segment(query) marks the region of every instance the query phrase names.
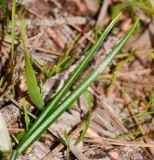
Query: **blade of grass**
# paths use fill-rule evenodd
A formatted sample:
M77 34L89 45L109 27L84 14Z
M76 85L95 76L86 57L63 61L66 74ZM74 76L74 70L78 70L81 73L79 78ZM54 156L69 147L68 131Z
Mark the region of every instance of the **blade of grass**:
M26 134L24 135L23 139L27 140L28 135L36 129L44 118L46 117L48 113L52 111L53 107L55 108L57 107L56 105L60 102L61 98L65 95L72 85L77 79L85 67L89 62L95 54L98 49L102 44L104 40L107 36L108 34L117 22L120 15L118 15L109 25L102 34L96 43L87 53L85 57L78 66L75 71L71 76L66 82L64 86L62 88L56 95L52 100L47 106L45 110L41 114L33 124Z
M15 27L14 29L15 25L15 14L16 4L16 0L12 0L12 19L11 32L11 43L12 41L11 48L11 63L13 68L14 62L14 45L15 31Z
M125 36L118 44L111 53L107 56L103 62L99 64L93 72L84 80L79 84L77 88L72 91L60 104L55 111L54 107L51 112L47 115L39 125L37 129L36 129L27 136L29 137L25 140L22 140L18 145L16 149L17 149L17 152L15 150L12 154L14 154L15 151L17 154L14 157L14 158L18 156L19 153L24 153L49 127L68 109L70 109L69 106L84 92L99 75L111 62L114 57L118 54L121 49L128 40L133 33L136 28L136 27L138 23L138 19L136 22L130 30Z
M40 110L42 111L44 108L44 102L42 98L40 93L39 88L37 85L37 83L34 70L33 69L31 62L31 58L29 54L28 53L26 46L26 25L25 20L22 20L21 23L21 37L24 48L25 65L25 75L27 88L29 96L34 105Z
M0 88L2 86L4 79L4 77L1 77L0 80Z
M119 3L114 6L113 5L111 18L113 18L119 13L123 10L129 7L133 12L134 14L134 8L139 8L143 10L145 12L151 15L153 15L154 13L154 8L152 8L149 2L144 0L145 1L132 0L128 0L130 1L126 1L122 3Z
M24 118L26 126L26 130L28 130L29 129L30 119L28 115L26 101L24 97L23 102L23 106L24 114Z
M88 112L87 119L85 123L85 127L83 128L82 133L76 142L75 145L77 145L82 141L83 141L84 138L89 127L91 115L92 107L92 102L90 92L89 94L88 90L86 90L83 95L86 97L88 108Z
M151 7L146 5L145 3L144 5L144 2L135 1L131 1L131 5L134 6L138 7L138 8L142 9L149 14L152 14L150 15L154 14L154 8Z

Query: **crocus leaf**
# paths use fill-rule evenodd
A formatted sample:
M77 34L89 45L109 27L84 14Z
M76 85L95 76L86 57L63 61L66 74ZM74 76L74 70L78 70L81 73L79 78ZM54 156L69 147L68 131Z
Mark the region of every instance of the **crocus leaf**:
M44 118L48 115L49 111L51 113L54 107L55 110L56 108L56 106L61 100L73 84L77 79L82 72L83 70L92 58L96 53L97 51L100 47L107 36L108 34L117 22L120 15L118 15L108 26L94 45L87 53L85 56L85 57L78 66L74 72L70 77L65 83L65 84L61 89L55 96L52 100L47 106L46 108L37 119L33 124L31 127L24 136L22 140L26 140L28 135L36 129Z

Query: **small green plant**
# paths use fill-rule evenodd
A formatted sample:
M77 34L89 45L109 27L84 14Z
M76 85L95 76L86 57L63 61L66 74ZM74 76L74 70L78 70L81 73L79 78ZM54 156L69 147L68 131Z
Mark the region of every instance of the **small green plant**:
M96 52L101 45L103 41L104 41L108 34L116 23L117 23L118 19L119 16L117 16L110 24L102 34L101 36L96 43L87 53L85 57L78 66L75 71L71 76L65 83L65 84L61 89L55 96L50 103L49 101L49 103L44 111L37 119L33 124L26 134L25 137L25 138L32 132L36 129L41 122L58 104L65 95L70 88L72 86L88 63L96 53Z
M113 19L118 14L126 9L130 8L128 9L130 9L130 14L131 12L132 17L136 17L134 15L134 11L136 8L140 8L141 9L145 12L150 15L153 15L154 13L154 9L151 5L149 1L150 0L129 0L127 1L122 2L124 3L119 3L117 4L112 7L112 11L111 18Z
M25 65L25 75L27 87L28 93L31 100L38 109L42 111L44 108L44 102L43 100L38 86L37 83L34 70L33 69L31 61L31 58L27 50L26 45L26 25L25 20L22 20L21 23L21 37L24 49Z
M70 45L68 49L69 50L67 50L65 55L61 57L58 63L49 73L47 77L49 78L50 77L57 73L58 73L69 67L72 63L73 61L73 57L72 60L70 54L75 44L79 38L80 37L80 33L79 35L77 35Z
M104 61L103 61L91 72L89 76L78 85L59 105L60 100L72 85L75 81L73 80L75 79L79 76L91 58L101 45L103 40L104 40L108 33L112 28L117 21L117 17L103 33L92 48L87 54L74 73L70 78L65 84L64 86L55 98L50 102L48 106L40 116L38 119L39 119L24 136L18 145L16 149L12 153L10 160L15 160L18 155L23 153L41 136L47 129L52 124L67 110L71 108L74 101L78 99L81 94L90 86L92 82L94 82L100 73L111 63L112 59L116 56L127 41L133 33L138 23L138 21L135 23L131 29L125 36L118 44L110 54L106 57ZM54 104L51 108L51 103L52 105L54 100ZM40 124L36 126L35 127L36 124ZM63 94L61 95L62 90ZM60 98L59 100L59 96L60 94ZM69 86L68 84L69 81ZM58 103L57 101L58 98Z
M71 52L73 48L80 36L80 35L81 34L77 35L70 45L69 46L69 47L64 55L64 56L61 57L56 65L57 66L55 66L50 70L45 66L41 66L39 63L35 62L35 64L43 74L45 74L47 78L49 78L56 74L61 72L69 67L73 63L74 59L74 57L70 55Z

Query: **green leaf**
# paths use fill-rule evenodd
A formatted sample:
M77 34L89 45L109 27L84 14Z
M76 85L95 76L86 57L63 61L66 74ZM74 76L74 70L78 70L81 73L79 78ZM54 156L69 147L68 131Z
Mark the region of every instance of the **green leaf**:
M24 97L23 102L23 106L24 114L24 118L26 126L26 130L30 129L29 128L30 123L30 119L28 115L26 101Z
M37 84L37 83L34 70L33 69L31 62L31 58L29 54L28 53L26 46L26 25L24 20L22 20L21 23L21 37L24 48L24 52L25 64L25 75L27 88L29 96L34 105L40 110L42 111L44 108L44 102L41 96L39 88Z
M111 17L112 19L118 14L124 10L129 7L131 11L133 11L134 14L134 8L139 8L143 10L145 12L151 15L154 14L154 9L150 4L149 2L144 0L145 1L132 0L128 0L130 1L126 1L122 3L119 3L113 6L112 8L112 12Z
M23 131L16 134L16 136L17 140L20 141L24 135L25 133L25 131Z
M153 61L154 59L154 52L150 53L150 57Z
M0 80L0 88L2 86L4 79L4 77L1 77Z
M119 14L108 26L97 41L95 45L88 51L85 57L78 66L74 72L70 77L65 83L65 84L62 88L55 96L52 100L47 106L45 110L41 114L33 124L26 134L24 136L22 140L23 141L27 139L28 135L32 132L36 130L44 118L50 113L58 107L56 106L61 100L65 95L70 88L77 79L82 72L83 70L92 58L96 53L98 49L100 47L107 36L108 34L117 22L119 17Z
M125 3L121 3L116 5L112 7L112 11L111 18L113 19L124 9L129 6L129 2L123 2Z
M88 110L87 119L85 123L85 127L83 128L82 133L79 138L76 142L75 145L77 145L82 141L83 141L84 138L89 127L91 115L92 107L92 102L90 93L89 93L87 89L83 94L86 98L88 107Z
M149 5L148 6L145 2L146 1L144 0L144 2L138 2L140 1L134 0L136 1L131 1L131 5L144 10L146 13L150 14L154 14L154 8ZM145 3L145 4L144 5L144 3ZM150 3L149 2L149 4L150 4Z

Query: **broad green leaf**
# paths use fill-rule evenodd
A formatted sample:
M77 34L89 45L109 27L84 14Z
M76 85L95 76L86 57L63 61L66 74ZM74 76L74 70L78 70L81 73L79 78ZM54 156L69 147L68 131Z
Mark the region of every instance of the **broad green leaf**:
M20 141L24 135L25 133L25 131L23 131L16 134L16 136L17 140Z
M96 79L112 61L115 56L117 55L128 40L133 33L136 28L138 21L136 21L136 22L132 27L130 30L124 37L117 45L109 55L92 71L88 77L84 80L67 96L57 107L53 107L36 129L29 133L27 138L26 140L24 139L19 143L16 149L17 150L13 152L11 157L15 158L16 157L17 157L19 153L23 153L46 131L64 112L68 109L70 109L69 106L71 106L72 103L79 98L79 97Z
M32 66L30 54L29 56L26 46L26 25L24 20L22 20L21 23L21 37L24 48L24 52L25 64L25 74L26 82L28 93L29 96L34 105L40 110L42 111L44 108L44 102L41 96L39 88L37 84L36 77L35 78L35 73Z

